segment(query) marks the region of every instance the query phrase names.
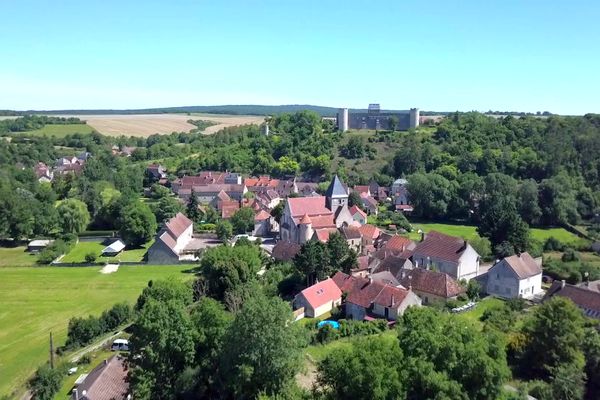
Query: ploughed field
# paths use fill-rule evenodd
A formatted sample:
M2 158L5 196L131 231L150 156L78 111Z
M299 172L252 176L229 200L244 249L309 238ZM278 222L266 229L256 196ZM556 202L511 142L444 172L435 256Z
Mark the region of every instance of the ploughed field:
M205 129L203 134L212 134L226 127L250 124L259 124L264 121L264 117L258 116L249 116L206 114L139 114L135 115L81 115L73 116L84 120L90 126L100 133L105 135L114 136L135 136L146 137L155 134L169 134L173 132L189 132L197 127L187 122L189 120L204 120L214 122L216 124Z
M64 345L66 337L68 320L74 316L85 317L91 314L97 316L116 303L126 301L133 304L149 280L155 280L173 277L184 279L192 279L192 274L183 273L190 266L121 266L117 272L110 274L100 274L101 267L5 267L0 268L0 396L9 395L15 390L23 388L26 381L38 367L48 359L49 351L49 332L53 332L55 346Z

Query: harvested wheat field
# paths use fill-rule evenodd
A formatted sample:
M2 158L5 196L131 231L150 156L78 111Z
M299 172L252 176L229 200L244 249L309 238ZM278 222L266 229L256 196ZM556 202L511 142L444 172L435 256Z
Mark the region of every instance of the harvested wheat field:
M259 124L263 122L265 118L257 116L219 115L215 114L134 114L130 115L81 115L75 116L82 120L99 132L106 135L115 136L125 135L128 136L149 136L155 134L169 134L173 132L188 132L196 127L186 121L191 120L206 120L214 122L218 124L209 127L202 133L207 134L212 134L223 128L233 126L248 124Z

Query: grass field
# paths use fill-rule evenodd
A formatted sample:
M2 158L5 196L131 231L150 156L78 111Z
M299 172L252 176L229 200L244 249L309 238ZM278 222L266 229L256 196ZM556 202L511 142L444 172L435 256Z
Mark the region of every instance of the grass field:
M52 124L46 125L43 128L36 130L21 133L24 135L45 136L65 137L64 136L76 133L88 134L93 132L93 128L86 124Z
M81 263L85 262L85 256L90 253L94 253L97 257L96 262L111 262L115 261L136 262L142 261L147 249L153 242L153 240L141 248L129 250L125 250L115 257L100 257L102 251L106 246L99 242L78 242L71 251L60 260L63 263Z
M0 247L0 267L13 266L32 266L36 265L37 255L27 252L25 246L20 246L18 247Z
M0 397L22 386L39 365L48 358L48 332L53 332L56 346L64 345L68 320L74 316L98 315L118 302L127 301L133 303L149 281L174 276L184 279L191 279L191 275L181 273L190 266L128 266L120 268L116 273L106 275L99 273L100 267L53 267L25 268L5 267L0 269Z
M421 238L417 231L420 229L426 233L433 230L452 236L462 237L468 240L471 240L479 237L476 226L470 225L451 224L429 223L413 223L414 230L408 236L413 240L418 240ZM543 242L550 237L554 237L564 243L569 243L574 244L582 242L583 240L570 232L562 228L549 228L545 229L535 228L530 229L530 234L533 239Z

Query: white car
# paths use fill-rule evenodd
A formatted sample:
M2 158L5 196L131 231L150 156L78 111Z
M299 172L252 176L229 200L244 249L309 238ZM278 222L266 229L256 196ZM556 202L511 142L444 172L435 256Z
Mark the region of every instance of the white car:
M115 339L111 347L111 351L129 351L129 344L128 340L124 339Z

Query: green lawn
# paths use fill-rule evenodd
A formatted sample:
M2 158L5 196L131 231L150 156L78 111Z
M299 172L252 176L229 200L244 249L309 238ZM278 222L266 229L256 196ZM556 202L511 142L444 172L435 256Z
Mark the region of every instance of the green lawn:
M37 130L23 132L19 134L32 136L48 136L63 137L72 134L78 133L85 134L89 134L93 132L93 128L86 124L66 124L62 125L58 124L49 124L51 125L46 125L42 128Z
M470 225L451 224L431 223L413 223L413 232L409 233L409 237L413 240L420 240L420 235L416 232L420 229L426 232L433 230L452 236L462 237L468 240L471 240L479 237L476 226ZM533 239L543 242L547 239L552 236L564 243L579 243L584 239L582 239L563 228L547 228L545 229L535 228L530 229L530 234Z
M504 304L504 301L500 299L492 297L487 297L476 303L475 307L468 311L461 313L455 315L460 318L463 318L479 325L481 325L480 319L484 312L489 309L500 305Z
M181 273L190 266L123 266L115 273L107 275L99 273L101 267L49 267L27 268L5 267L0 269L0 378L0 396L10 394L13 390L22 389L24 383L39 365L48 358L48 332L53 332L56 346L64 345L68 320L74 316L98 315L118 302L127 301L133 303L149 280L153 280L176 276L186 279L191 279L192 275Z
M99 349L90 353L89 354L91 360L90 364L84 365L78 365L78 371L72 375L66 377L61 388L58 393L54 396L54 400L70 400L72 395L72 390L77 379L81 374L88 373L101 363L102 361L111 357L117 353L104 349Z
M25 246L19 246L17 247L0 247L0 267L13 266L32 266L36 265L37 255L27 252Z
M355 335L354 337L350 337L339 339L324 345L311 345L307 347L305 352L316 362L323 360L329 353L335 349L342 348L347 348L351 346L351 340L360 337ZM391 341L397 340L397 333L395 329L391 329L380 334Z
M81 263L85 262L85 256L90 253L94 253L97 257L96 262L115 262L122 261L137 262L142 261L148 247L152 245L153 240L142 247L137 249L125 250L115 257L100 257L102 251L106 246L99 242L78 242L70 252L63 257L60 261L64 263Z

